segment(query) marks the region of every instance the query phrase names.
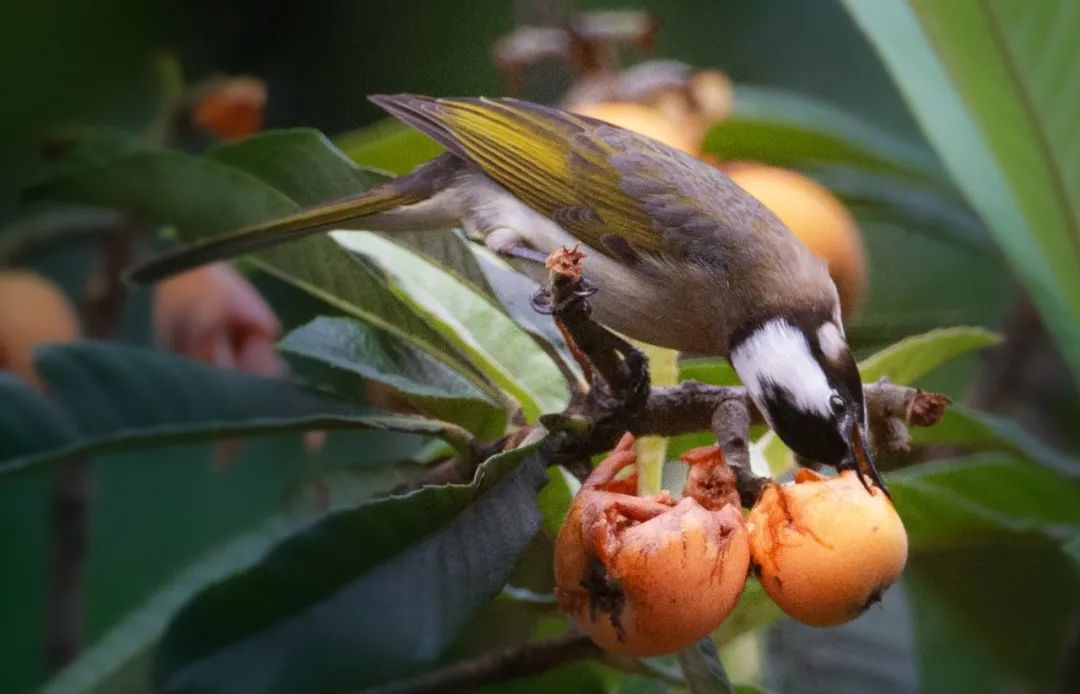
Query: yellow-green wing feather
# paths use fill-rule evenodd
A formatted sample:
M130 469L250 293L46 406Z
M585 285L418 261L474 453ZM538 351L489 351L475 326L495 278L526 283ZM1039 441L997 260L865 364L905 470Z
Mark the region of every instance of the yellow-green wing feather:
M396 117L417 128L474 165L521 200L558 223L580 239L596 247L603 247L603 237L614 233L640 249L657 250L662 241L653 230L653 221L642 201L623 192L619 186L622 175L610 159L617 153L612 144L597 135L597 127L608 127L598 121L530 103L507 99L440 99L411 95L372 97L373 101Z

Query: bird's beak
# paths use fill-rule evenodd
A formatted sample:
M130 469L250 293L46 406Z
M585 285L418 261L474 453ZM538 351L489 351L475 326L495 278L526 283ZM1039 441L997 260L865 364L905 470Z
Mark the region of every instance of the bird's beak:
M870 455L868 442L865 433L857 420L851 424L849 435L849 446L854 462L854 466L864 487L870 492L866 482L867 477L891 499L891 495L886 486Z

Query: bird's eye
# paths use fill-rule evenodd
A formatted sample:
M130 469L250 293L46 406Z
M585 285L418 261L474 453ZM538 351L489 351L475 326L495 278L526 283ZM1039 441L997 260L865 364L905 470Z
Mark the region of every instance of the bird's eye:
M846 400L840 395L835 393L830 396L829 405L834 414L839 415L845 411L846 407Z

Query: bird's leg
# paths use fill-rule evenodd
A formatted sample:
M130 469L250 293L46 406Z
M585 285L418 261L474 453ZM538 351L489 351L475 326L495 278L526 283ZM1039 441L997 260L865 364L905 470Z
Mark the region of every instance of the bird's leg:
M543 266L549 256L529 245L525 237L520 231L507 227L499 227L488 231L484 237L484 245L492 252L500 256L521 260Z
M769 477L760 477L753 472L750 462L749 441L751 417L750 406L746 397L740 398L726 398L719 402L713 411L711 424L719 446L730 469L735 473L737 490L743 506L751 509L771 481Z

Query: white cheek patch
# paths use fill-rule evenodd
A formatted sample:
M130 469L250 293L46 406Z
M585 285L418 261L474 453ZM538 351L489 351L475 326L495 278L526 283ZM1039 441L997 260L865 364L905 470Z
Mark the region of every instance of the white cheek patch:
M731 354L731 362L755 402L764 411L764 396L766 387L770 385L783 389L794 405L804 412L813 413L826 417L830 415L828 403L832 390L820 365L813 357L805 335L799 330L782 319L776 319L765 324L739 345Z
M820 327L817 332L817 338L823 354L832 362L838 363L843 355L847 352L848 348L843 336L840 330L835 323L827 322Z

